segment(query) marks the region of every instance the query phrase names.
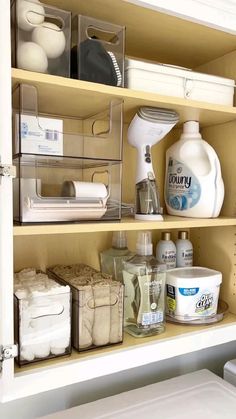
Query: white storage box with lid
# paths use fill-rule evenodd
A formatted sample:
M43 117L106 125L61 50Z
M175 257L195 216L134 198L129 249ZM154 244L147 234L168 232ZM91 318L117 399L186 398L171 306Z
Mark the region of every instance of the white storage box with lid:
M207 370L202 370L143 387L89 403L66 410L44 417L44 419L76 419L80 418L87 419L141 419L145 418L164 419L196 419L204 418L211 419L231 419L235 418L236 406L236 389L231 385L218 376Z
M172 96L212 103L216 104L233 106L234 88L235 82L231 79L195 72L188 69L153 62L127 58L125 61L125 87L155 93L162 95Z
M202 267L185 267L183 268L178 268L167 271L166 284L166 312L169 316L181 321L189 321L215 315L217 311L218 302L220 287L222 280L222 275L220 272L210 269Z

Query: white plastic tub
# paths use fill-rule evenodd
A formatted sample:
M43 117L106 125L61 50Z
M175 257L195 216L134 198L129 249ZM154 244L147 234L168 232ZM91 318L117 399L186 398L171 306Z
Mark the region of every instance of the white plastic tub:
M134 59L125 59L125 87L155 93L162 95L172 96L201 101L217 104L233 106L234 86L235 82L231 79L195 72L179 67Z
M141 419L145 418L176 419L198 419L202 418L213 419L234 419L236 410L236 388L223 380L219 377L207 370L200 370L157 383L139 388L82 405L41 418L42 419L76 419L80 418L87 419Z
M191 321L197 318L205 318L209 316L214 316L217 312L218 301L219 297L220 285L222 281L222 274L219 272L211 269L200 267L186 267L184 268L178 268L167 271L166 284L166 313L175 319L181 321Z

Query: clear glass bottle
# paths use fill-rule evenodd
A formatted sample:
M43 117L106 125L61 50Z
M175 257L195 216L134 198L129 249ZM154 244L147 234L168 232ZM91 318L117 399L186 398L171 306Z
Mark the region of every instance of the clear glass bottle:
M123 277L122 273L123 267L123 261L130 259L134 254L128 249L127 244L127 239L125 231L118 231L113 233L112 242L112 247L100 253L100 261L101 269L102 273L106 273L112 275L113 279L123 282Z
M136 246L137 254L124 263L123 278L125 289L124 310L125 322L125 330L130 334L136 337L140 337L149 336L161 333L165 330L164 320L165 310L165 290L166 268L166 264L159 264L156 259L152 254L153 250L152 240L150 231L138 232L138 238Z

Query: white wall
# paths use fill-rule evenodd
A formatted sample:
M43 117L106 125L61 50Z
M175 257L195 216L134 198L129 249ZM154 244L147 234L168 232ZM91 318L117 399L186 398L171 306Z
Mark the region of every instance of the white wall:
M0 405L0 419L32 419L54 412L112 395L131 389L156 382L199 369L206 368L216 373L221 376L223 375L223 367L226 361L231 359L236 358L236 345L233 341L232 343L221 345L208 350L207 349L190 354L137 368L98 379L93 380L73 386L68 386L58 390L47 392L42 394Z

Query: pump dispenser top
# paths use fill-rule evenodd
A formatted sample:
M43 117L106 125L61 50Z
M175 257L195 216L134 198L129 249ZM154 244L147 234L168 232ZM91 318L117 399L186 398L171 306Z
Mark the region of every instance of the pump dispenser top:
M196 121L186 121L183 125L183 132L180 137L180 139L167 150L166 157L165 199L167 212L172 215L200 218L211 218L218 217L223 203L224 195L224 187L219 159L214 149L204 140L203 140L199 131L199 123Z
M126 232L124 231L115 231L114 233L113 231L112 242L112 247L115 248L119 249L123 249L127 248L127 239Z
M136 251L138 255L143 255L145 256L152 255L153 251L153 247L151 233L150 231L140 231L139 233L138 231L138 236L136 246Z

